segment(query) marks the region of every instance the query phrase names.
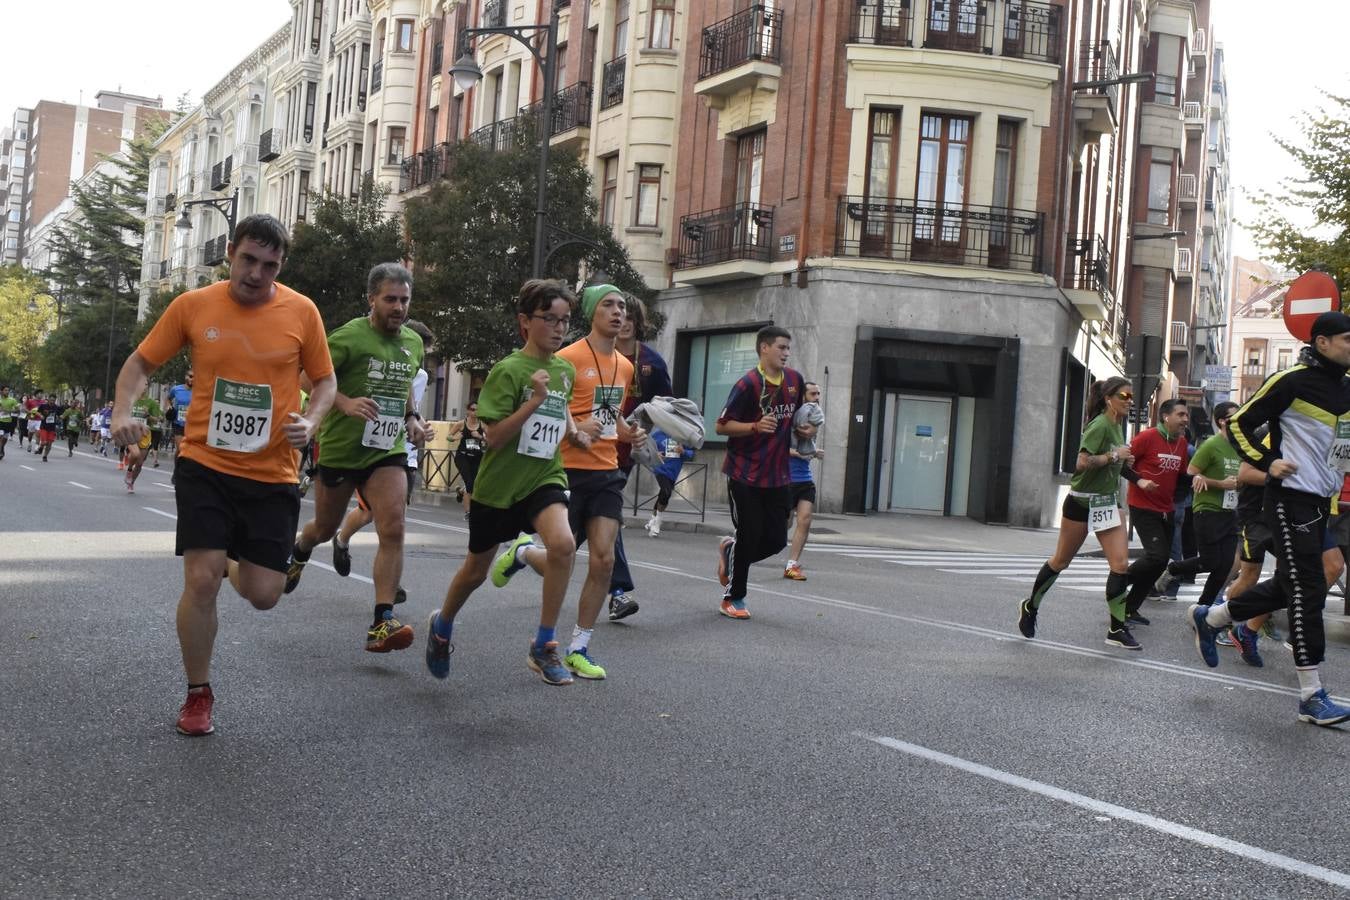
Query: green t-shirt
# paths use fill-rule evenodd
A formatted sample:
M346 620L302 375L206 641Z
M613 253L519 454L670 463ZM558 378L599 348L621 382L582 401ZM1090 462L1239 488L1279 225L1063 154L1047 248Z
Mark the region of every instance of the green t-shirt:
M1201 444L1189 464L1206 477L1215 480L1222 480L1238 475L1240 460L1235 449L1224 434L1216 433ZM1194 494L1192 507L1195 512L1206 511L1223 511L1225 491L1217 489L1208 489ZM1234 504L1237 496L1234 491Z
M1102 413L1090 422L1083 431L1079 448L1091 455L1100 455L1125 444L1121 425L1113 421L1107 413ZM1090 468L1075 474L1071 480L1071 491L1083 494L1106 494L1119 492L1120 474L1124 463L1114 463L1098 468Z
M12 422L21 409L21 404L19 400L12 396L0 398L0 422Z
M348 397L374 399L380 408L379 420L375 422L342 413L334 406L324 418L318 436L320 463L325 466L348 469L362 469L390 456L406 455L405 418L411 385L423 361L424 349L421 337L405 325L396 336L383 335L373 327L368 317L363 316L352 320L332 332L327 338L337 380L337 390Z
M149 396L145 396L132 403L131 417L135 420L143 420L150 428L155 429L162 427L163 412L158 402Z
M500 447L487 449L480 464L473 491L474 501L499 509L509 508L543 486L554 485L566 489L568 483L561 460L561 444L566 428L566 409L571 400L576 371L571 363L557 356L542 360L518 350L496 364L490 372L478 397L478 417L489 424L502 421L526 402L533 392L531 376L542 367L550 374L549 397L524 424L518 437Z
M82 427L84 416L82 410L71 408L64 413L65 426L67 430L78 430Z

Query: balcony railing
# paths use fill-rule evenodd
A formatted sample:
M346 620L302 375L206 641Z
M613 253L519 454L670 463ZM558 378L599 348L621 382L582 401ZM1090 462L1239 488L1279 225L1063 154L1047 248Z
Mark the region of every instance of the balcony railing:
M708 78L754 60L761 60L776 64L780 61L781 15L772 10L767 10L759 3L749 8L703 29L698 79Z
M993 55L993 25L992 18L993 4L984 0L930 0L927 13L924 48L951 50Z
M480 27L497 28L506 26L507 0L488 0L483 7L480 23Z
M450 168L449 163L451 144L441 143L406 158L401 163L399 192L403 193L425 185L437 178L448 177Z
M176 209L177 201L177 194L172 192L167 193L163 201L163 211L166 213L174 211Z
M215 164L211 169L210 184L211 189L217 191L222 190L230 185L232 171L232 156L228 156L223 160Z
M270 129L262 133L259 139L259 160L262 162L267 162L278 158L280 154L280 136L275 129ZM276 139L276 143L274 147L274 139Z
M1265 369L1263 364L1259 363L1249 363L1242 366L1242 376L1245 378L1265 378Z
M201 265L206 266L214 266L223 262L225 258L227 240L225 234L218 237L207 240L201 249Z
M1099 42L1082 44L1079 59L1079 68L1075 90L1087 94L1106 96L1114 107L1117 99L1119 86L1111 82L1120 77L1114 47L1108 42Z
M687 269L735 260L770 261L772 251L774 207L745 202L722 208L684 216L681 220L678 268Z
M913 46L913 17L909 1L899 6L885 0L865 0L853 10L851 16L850 43L867 43L888 46Z
M468 140L487 149L501 151L509 148L514 141L518 119L512 118L490 123L470 133Z
M557 136L581 127L589 127L591 123L592 88L588 82L578 82L558 91L554 96L552 119L549 130L550 137ZM543 114L543 104L542 100L521 109L521 113Z
M379 60L374 63L371 70L370 91L372 95L379 92L382 86L382 79L383 61Z
M1059 64L1061 60L1062 24L1063 8L1053 3L1030 0L1009 0L1005 12L1002 56Z
M626 56L620 56L605 63L602 72L602 94L600 102L600 110L609 109L622 103L625 95L626 67Z
M1188 332L1188 324L1183 321L1172 321L1170 325L1170 343L1173 351L1184 351L1189 349L1188 344L1189 333Z
M1197 175L1190 173L1184 173L1179 176L1178 183L1178 200L1184 203L1194 203L1198 198L1198 184Z
M836 229L836 255L907 261L928 262L1034 272L1042 272L1043 215L1035 211L985 206L940 204L881 197L841 196L838 205Z
M1111 257L1104 240L1099 235L1069 235L1068 240L1068 259L1066 267L1066 287L1071 289L1095 291L1105 296L1110 295Z
M1177 253L1176 271L1178 276L1189 275L1192 273L1193 261L1193 250L1189 248L1178 248Z

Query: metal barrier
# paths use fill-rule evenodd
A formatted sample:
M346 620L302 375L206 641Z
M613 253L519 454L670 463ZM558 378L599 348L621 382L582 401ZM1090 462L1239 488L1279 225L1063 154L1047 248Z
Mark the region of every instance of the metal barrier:
M437 492L448 492L455 489L457 483L462 484L460 474L453 461L453 451L444 449L421 449L418 454L418 466L421 489Z
M680 478L676 481L668 511L677 512L697 512L700 522L706 521L706 505L708 470L708 465L704 463L686 463L682 468ZM646 471L646 466L636 465L633 480L634 488L632 510L634 516L642 509L653 507L658 494L654 493L642 500L642 479L645 472L654 482L655 476ZM681 486L701 475L700 495L697 502L681 490ZM678 497L689 509L685 510L675 508L675 502Z

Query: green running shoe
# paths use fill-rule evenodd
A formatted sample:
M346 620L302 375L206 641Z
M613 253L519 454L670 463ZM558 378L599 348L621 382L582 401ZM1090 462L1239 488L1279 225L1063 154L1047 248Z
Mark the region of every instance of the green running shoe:
M491 571L491 578L493 585L499 588L504 587L515 573L525 568L525 564L518 562L516 558L518 549L532 543L532 537L527 534L521 534L502 552L494 562Z
M566 668L579 678L590 680L602 680L606 678L606 670L595 662L586 651L571 651L564 659L564 664Z

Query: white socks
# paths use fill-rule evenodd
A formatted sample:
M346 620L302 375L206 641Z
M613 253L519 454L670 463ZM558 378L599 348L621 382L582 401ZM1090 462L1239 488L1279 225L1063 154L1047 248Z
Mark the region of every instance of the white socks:
M1318 666L1306 668L1296 668L1299 683L1301 699L1306 701L1323 688L1320 679L1320 670Z
M593 633L593 629L583 629L579 626L574 626L572 640L568 652L584 652L588 647L590 639Z
M1214 604L1210 606L1206 615L1206 622L1211 626L1215 628L1223 628L1231 624L1233 620L1226 603L1222 604Z

